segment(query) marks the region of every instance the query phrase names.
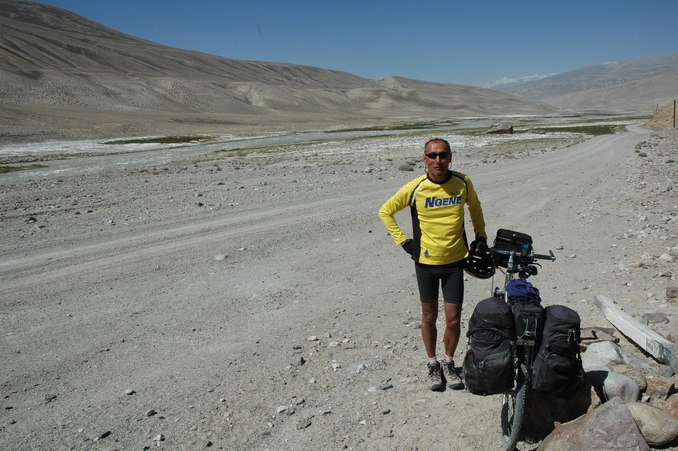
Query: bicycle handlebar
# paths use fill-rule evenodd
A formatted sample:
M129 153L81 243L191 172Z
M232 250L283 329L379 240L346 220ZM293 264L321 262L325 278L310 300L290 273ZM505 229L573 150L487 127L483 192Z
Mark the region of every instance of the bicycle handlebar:
M557 259L552 251L553 250L549 250L550 255L536 254L532 254L528 256L534 258L539 259L544 259L554 261Z
M548 250L550 255L538 254L529 254L520 257L530 259L542 259L554 261L557 260L552 250ZM520 254L515 251L509 251L496 249L492 248L488 248L490 252L495 253L511 256L520 256Z

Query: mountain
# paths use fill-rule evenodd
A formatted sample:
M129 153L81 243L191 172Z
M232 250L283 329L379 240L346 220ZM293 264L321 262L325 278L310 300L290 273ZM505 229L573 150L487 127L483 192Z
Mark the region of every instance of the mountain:
M335 124L362 124L475 116L552 113L553 109L512 95L477 87L426 82L395 77L378 80L365 79L345 72L292 64L237 60L165 46L121 33L68 11L39 3L16 0L0 0L0 137L15 139L38 130L44 136L95 137L196 132L221 132L230 127L305 128Z
M661 57L644 57L615 62L604 63L522 83L496 85L492 88L532 100L545 103L561 109L572 111L630 111L650 113L655 111L657 107L673 101L678 95L678 53Z

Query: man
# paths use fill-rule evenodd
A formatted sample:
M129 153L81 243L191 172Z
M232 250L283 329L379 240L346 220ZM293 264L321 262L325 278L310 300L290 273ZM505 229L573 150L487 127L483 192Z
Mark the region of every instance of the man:
M450 145L446 140L435 138L425 143L423 160L427 168L427 173L407 183L380 207L379 216L396 244L400 245L414 259L422 310L422 322L421 333L428 359L427 370L432 383L431 390L440 391L445 389L444 377L451 389L463 389L464 385L453 362L453 358L460 336L460 321L463 298L463 261L468 255L464 226L464 205L469 209L476 239L471 245L471 250L487 250L485 227L481 206L470 179L464 174L449 170L451 155ZM441 365L436 356L438 302L439 286L442 290L446 323L443 340L445 354ZM397 224L393 214L410 205L413 228L413 238L407 238Z

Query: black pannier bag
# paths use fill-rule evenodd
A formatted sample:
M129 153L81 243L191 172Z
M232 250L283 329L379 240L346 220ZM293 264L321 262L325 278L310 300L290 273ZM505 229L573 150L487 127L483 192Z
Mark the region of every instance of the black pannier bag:
M514 327L514 319L510 307L502 298L492 297L481 301L477 304L469 321L467 336L469 340L463 364L463 376L466 387L472 394L487 395L503 393L513 388L514 374L513 350L515 334Z
M585 377L579 349L581 339L580 324L580 318L577 312L568 307L560 305L555 305L544 308L544 324L541 344L533 365L532 388L536 391L544 392L559 397L566 397L583 386Z
M505 229L499 229L495 238L493 248L498 250L511 251L515 251L518 261L520 261L520 257L531 254L532 250L532 239L530 235ZM493 258L497 266L503 267L507 267L509 258L509 255L497 254L493 254Z
M511 302L511 307L515 321L515 329L517 344L530 344L538 347L541 337L544 320L544 309L539 303L529 302L519 302Z

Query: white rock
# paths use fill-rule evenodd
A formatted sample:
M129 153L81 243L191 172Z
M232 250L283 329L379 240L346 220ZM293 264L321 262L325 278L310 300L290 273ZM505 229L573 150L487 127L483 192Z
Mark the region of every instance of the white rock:
M664 253L660 255L658 259L661 261L673 263L671 262L675 262L676 258L671 255L667 253Z

